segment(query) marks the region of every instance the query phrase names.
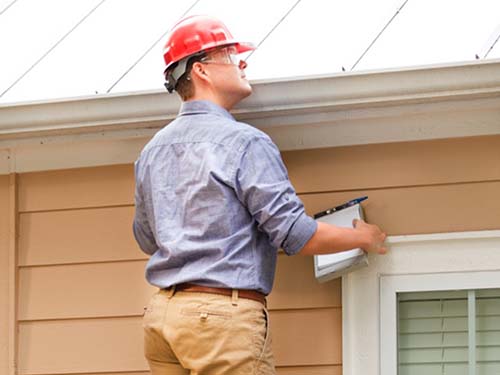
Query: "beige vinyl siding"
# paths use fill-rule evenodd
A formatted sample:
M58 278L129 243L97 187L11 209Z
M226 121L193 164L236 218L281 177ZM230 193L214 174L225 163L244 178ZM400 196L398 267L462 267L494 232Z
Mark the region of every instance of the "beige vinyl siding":
M9 307L10 303L9 298L9 222L9 216L10 210L9 199L10 195L9 188L9 175L0 175L0 332L3 334L0 334L0 374L8 374L9 352L9 323Z
M490 136L454 139L331 148L282 153L289 170L290 177L310 214L320 211L357 196L368 195L369 199L363 204L367 221L377 223L390 235L448 232L495 229L500 228L500 201L497 196L500 189L500 136Z
M289 170L289 174L298 193L345 191L368 189L382 190L391 188L427 186L432 185L445 185L468 182L500 181L500 136L490 136L411 142L406 142L353 146L297 151L282 152L283 158Z
M73 263L98 262L146 259L146 255L138 251L131 228L134 212L133 205L121 206L75 209L51 211L25 212L20 215L20 226L25 230L19 241L19 265L28 266ZM107 239L103 242L95 241L100 238ZM57 230L57 228L64 228L64 230ZM111 241L113 247L109 246Z
M134 173L132 165L116 165L116 166L62 170L28 173L21 174L19 180L19 212L48 211L70 209L93 208L101 208L119 206L126 206L131 207L133 203L134 185Z
M131 232L133 212L133 168L130 164L115 166L20 174L18 178L19 202L19 344L19 374L78 374L122 373L143 374L148 370L142 354L141 316L143 307L153 290L143 279L146 258L137 248ZM496 198L500 187L500 136L345 147L288 152L282 153L292 181L310 214L353 197L366 194L370 197L364 206L367 220L378 223L390 234L402 234L491 229L500 227L500 201ZM338 280L319 285L314 278L312 257L288 257L280 252L274 290L269 299L278 373L282 375L307 374L340 374L342 369L341 286Z
M51 374L145 372L148 367L143 357L141 319L143 308L154 289L144 281L145 255L137 248L131 230L133 214L133 168L129 165L20 174L19 179L19 338L19 374ZM319 284L314 280L312 258L280 254L274 291L269 299L277 365L280 374L341 374L341 301L339 280L326 284Z
M390 235L414 234L498 229L500 225L500 201L497 196L500 189L500 182L468 183L437 186L407 187L375 190L361 189L359 191L327 193L301 196L310 214L321 210L326 206L332 206L349 199L362 195L368 195L370 201L364 205L365 217L368 222L377 223Z

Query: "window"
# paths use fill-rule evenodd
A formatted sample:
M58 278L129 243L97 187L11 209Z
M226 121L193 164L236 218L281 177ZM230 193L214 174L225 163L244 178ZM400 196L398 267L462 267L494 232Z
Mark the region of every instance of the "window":
M455 375L468 374L487 375L500 373L500 289L486 289L482 290L473 290L397 293L398 309L398 375L412 375L416 374L437 375L451 374Z
M380 374L389 375L412 375L416 374L435 375L481 375L500 374L500 271L477 271L470 272L394 275L380 276Z
M460 363L467 366L466 370L450 372L454 375L500 374L498 370L500 356L498 338L500 327L498 298L500 289L500 230L492 231L445 233L391 237L387 240L391 251L384 257L369 257L369 266L344 275L342 281L343 337L343 374L348 375L402 375L405 370L410 374L409 362L416 362L416 355L422 355L424 360L418 363L419 368L418 375L433 375L424 366L439 364L443 356L443 346L445 359L458 355L457 360L444 365L445 369L457 367ZM455 299L463 299L461 316L467 323L466 330L454 329L444 334L444 345L439 340L437 349L425 342L412 353L405 352L408 368L400 369L400 346L404 341L399 337L403 310L410 314L433 312L429 306L413 308L409 303L437 299L442 300L444 310L450 311ZM475 348L476 365L473 373L468 372L469 348ZM476 334L469 337L469 317L475 315ZM447 327L457 323L460 318L451 316L443 322ZM421 336L405 337L407 345L418 339L427 339L423 331ZM475 304L469 304L469 291L475 291ZM436 318L424 315L419 324L423 324L425 318L431 320ZM439 355L433 364L429 353ZM469 338L477 340L475 344L469 344ZM491 324L492 329L485 329L485 323ZM439 367L437 374L443 374L443 368ZM469 307L474 308L473 314L469 311ZM439 310L442 304L438 300Z

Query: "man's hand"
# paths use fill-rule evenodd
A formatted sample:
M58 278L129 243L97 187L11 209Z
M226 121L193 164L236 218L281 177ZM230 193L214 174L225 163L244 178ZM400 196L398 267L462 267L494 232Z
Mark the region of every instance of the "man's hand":
M383 254L387 253L387 249L384 243L386 238L386 234L380 230L378 226L364 222L363 220L353 219L353 225L358 234L363 240L363 244L361 247L364 251L372 253Z

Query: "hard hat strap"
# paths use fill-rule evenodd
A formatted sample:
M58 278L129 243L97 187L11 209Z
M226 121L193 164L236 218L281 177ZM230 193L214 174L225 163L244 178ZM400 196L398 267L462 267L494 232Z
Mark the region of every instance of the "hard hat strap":
M177 65L170 74L170 76L175 80L173 81L177 82L183 74L185 74L187 65L190 57L188 57L179 61Z
M199 60L207 55L204 51L199 53L189 56L179 61L175 67L171 71L166 73L165 78L166 76L166 81L165 86L170 94L174 91L178 81L186 72L187 69L190 62L195 60Z

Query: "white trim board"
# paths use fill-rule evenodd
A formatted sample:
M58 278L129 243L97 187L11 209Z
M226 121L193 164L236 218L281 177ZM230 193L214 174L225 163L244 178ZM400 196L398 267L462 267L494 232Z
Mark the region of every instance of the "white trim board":
M16 147L5 150L0 150L0 174L66 169L121 164L131 164L136 160L141 150L150 137L132 137L120 139L97 139L93 137L82 137L75 140L70 136L65 136L63 141L59 139L44 139L38 143L28 144L21 144Z
M500 134L500 59L476 62L369 72L345 73L252 82L254 93L233 111L236 118L254 125L269 134L281 150L293 150L366 144L422 140ZM58 153L56 144L96 141L110 143L110 148L116 150L124 140L140 137L147 139L176 116L180 103L177 97L161 91L106 95L49 101L9 104L0 104L0 150L9 150L15 159L17 147L43 146L43 153ZM15 162L13 170L19 165L25 165L23 170L58 169L58 165L36 165L29 167L20 162ZM78 166L78 159L86 160L85 152L72 161L72 167L91 166L84 163ZM111 158L105 157L100 161L94 158L94 165L105 165ZM112 157L112 164L118 164L130 161ZM93 153L92 148L86 148L86 153ZM128 153L125 149L118 154Z
M480 280L481 276L493 274L500 271L500 230L486 231L392 237L388 239L389 253L384 256L369 256L370 266L345 275L342 280L343 316L343 373L351 375L371 374L390 375L381 371L381 352L385 355L392 350L394 343L393 333L387 331L387 319L391 318L380 314L388 309L394 308L380 296L387 286L386 280L400 280L402 285L395 288L404 288L404 280L420 277L421 287L436 290L463 286L481 288L489 286ZM491 278L491 287L497 287L495 280ZM382 340L387 334L391 335L387 341ZM382 350L383 344L388 346Z

